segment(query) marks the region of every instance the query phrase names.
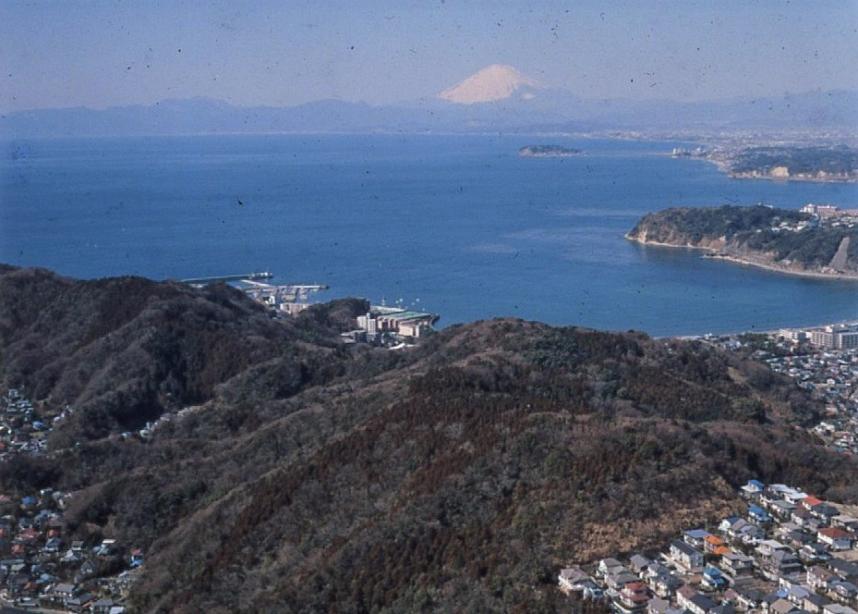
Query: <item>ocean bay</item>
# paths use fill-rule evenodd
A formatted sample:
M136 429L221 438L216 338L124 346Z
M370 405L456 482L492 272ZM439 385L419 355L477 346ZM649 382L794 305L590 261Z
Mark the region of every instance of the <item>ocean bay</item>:
M441 313L441 325L505 316L618 330L639 329L657 335L757 330L858 318L858 283L798 278L699 257L700 252L639 246L622 238L642 214L667 207L765 203L793 209L811 201L856 207L856 185L732 180L706 162L665 156L678 143L512 136L276 136L272 135L31 140L3 143L0 168L0 261L23 266L44 266L75 277L134 274L157 278L215 275L270 269L280 282L320 282L332 286L321 298L357 295L391 303L398 300ZM581 156L552 159L519 159L518 147L546 142L583 149Z

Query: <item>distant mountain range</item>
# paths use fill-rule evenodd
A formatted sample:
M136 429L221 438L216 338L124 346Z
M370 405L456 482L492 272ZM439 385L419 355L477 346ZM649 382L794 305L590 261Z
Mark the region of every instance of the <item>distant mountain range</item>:
M546 87L509 66L491 65L431 98L393 105L375 105L337 100L323 100L290 107L243 107L208 98L165 100L149 106L137 105L96 110L80 107L13 112L0 116L0 137L248 133L369 132L571 132L617 130L640 131L784 131L789 130L854 131L858 123L858 91L819 91L765 98L748 98L703 102L607 100L583 99L566 90Z

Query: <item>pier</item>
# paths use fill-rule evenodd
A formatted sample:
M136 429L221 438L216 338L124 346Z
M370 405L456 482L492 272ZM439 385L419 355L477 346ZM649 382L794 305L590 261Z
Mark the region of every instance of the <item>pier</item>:
M230 275L206 277L181 279L180 283L186 283L191 285L200 286L223 282L235 282L247 280L253 281L273 278L273 274L267 271L238 275Z

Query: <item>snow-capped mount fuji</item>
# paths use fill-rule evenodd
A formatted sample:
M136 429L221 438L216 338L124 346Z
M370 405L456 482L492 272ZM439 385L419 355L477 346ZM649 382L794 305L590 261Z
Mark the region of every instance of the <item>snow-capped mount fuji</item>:
M453 103L467 105L500 101L514 97L526 100L534 98L536 91L543 88L539 82L523 74L515 68L509 65L493 64L482 69L455 85L439 93L438 98Z
M330 99L313 101L290 107L264 106L237 106L223 101L201 98L162 101L149 106L135 105L102 109L76 108L33 109L0 114L0 138L72 136L111 136L285 133L446 133L538 131L542 132L718 130L793 131L797 125L827 133L835 131L853 135L858 121L858 91L819 91L773 97L695 102L582 98L570 90L546 85L508 65L493 64L435 95L387 106Z

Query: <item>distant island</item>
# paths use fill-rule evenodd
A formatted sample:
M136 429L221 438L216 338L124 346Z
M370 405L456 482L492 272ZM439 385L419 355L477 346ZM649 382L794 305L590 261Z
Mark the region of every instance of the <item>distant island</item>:
M630 240L644 244L691 248L705 250L708 256L791 274L829 278L858 279L858 210L840 210L835 206L810 204L799 210L777 209L762 205L746 207L730 206L703 208L673 208L645 215L625 237Z
M570 148L553 145L531 145L520 148L518 152L519 157L570 157L581 154L582 150L574 148Z
M845 145L833 146L796 147L792 146L763 146L729 150L715 150L703 153L695 152L694 157L702 157L714 163L731 177L739 179L764 179L825 182L858 182L858 151ZM676 154L674 149L674 157L683 157Z

